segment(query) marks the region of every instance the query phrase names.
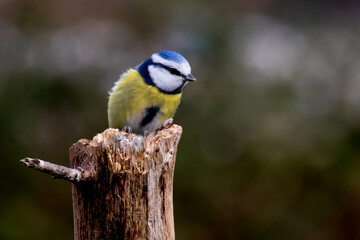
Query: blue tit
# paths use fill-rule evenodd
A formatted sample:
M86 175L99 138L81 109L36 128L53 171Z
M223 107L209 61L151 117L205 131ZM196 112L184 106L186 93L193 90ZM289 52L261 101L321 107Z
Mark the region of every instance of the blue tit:
M152 132L159 128L165 120L174 116L181 99L183 89L188 82L197 80L191 73L191 68L187 60L181 55L172 51L160 51L162 52L156 53L136 67L125 72L115 84L111 91L108 106L108 115L109 127L121 129L124 128L141 135L145 131Z

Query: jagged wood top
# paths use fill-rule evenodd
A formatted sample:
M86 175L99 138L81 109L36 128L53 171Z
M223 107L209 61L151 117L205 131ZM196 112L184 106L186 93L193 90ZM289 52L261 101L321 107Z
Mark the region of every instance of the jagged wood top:
M109 167L111 167L113 173L124 171L128 171L135 170L139 172L149 171L149 164L147 161L151 155L158 152L171 154L176 154L176 149L167 149L171 146L177 147L177 144L180 139L182 132L182 127L171 122L158 130L145 136L138 135L110 128L101 133L97 134L92 140L81 139L70 148L73 148L80 145L96 148L101 147L105 148L108 156ZM81 167L75 166L71 168L51 163L40 159L27 157L19 161L30 168L52 175L53 178L57 178L67 180L73 183L90 180L96 178L96 169L85 169Z

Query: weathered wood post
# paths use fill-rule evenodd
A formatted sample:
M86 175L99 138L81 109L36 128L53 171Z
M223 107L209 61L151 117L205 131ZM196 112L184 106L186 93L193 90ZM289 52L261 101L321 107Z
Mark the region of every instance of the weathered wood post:
M175 239L173 208L173 179L177 146L182 133L182 127L171 124L145 137L123 132L116 129L108 129L91 140L81 139L70 148L70 156L71 168L67 168L36 159L27 158L20 161L28 166L50 174L57 178L62 178L72 182L72 190L74 225L74 240L97 239Z

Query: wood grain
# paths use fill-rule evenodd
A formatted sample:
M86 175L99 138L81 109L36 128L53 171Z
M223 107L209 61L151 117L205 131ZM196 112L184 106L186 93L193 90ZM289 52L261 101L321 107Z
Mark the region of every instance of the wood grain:
M177 148L183 129L177 125L171 124L145 137L119 131L115 129L108 129L91 140L81 139L70 148L70 157L71 167L75 169L82 169L84 181L72 184L72 188L74 223L74 234L75 240L94 239L137 239L170 240L175 239L173 208L173 178Z

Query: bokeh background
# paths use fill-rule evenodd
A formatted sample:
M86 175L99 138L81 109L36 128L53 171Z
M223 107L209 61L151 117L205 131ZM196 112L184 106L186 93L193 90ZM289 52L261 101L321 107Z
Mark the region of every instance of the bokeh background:
M174 121L185 129L178 150L174 191L176 239L328 239L360 239L360 2L353 0L335 0L309 1L285 0L203 1L199 0L157 1L109 1L1 0L0 6L0 239L73 239L73 232L70 184L27 169L18 160L28 155L68 166L68 148L80 138L91 138L108 127L106 113L108 92L123 71L138 64L158 50L172 50L182 53L188 60L198 81L186 87L180 107Z

